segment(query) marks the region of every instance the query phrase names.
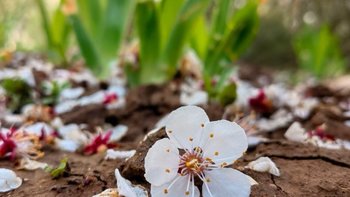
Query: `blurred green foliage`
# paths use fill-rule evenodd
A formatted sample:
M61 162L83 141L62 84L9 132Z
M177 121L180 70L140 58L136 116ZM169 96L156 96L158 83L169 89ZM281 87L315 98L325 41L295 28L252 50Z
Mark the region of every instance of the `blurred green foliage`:
M45 33L49 52L48 53L49 57L55 62L61 64L68 64L67 53L69 41L69 34L71 30L70 26L68 23L67 19L64 14L62 8L66 0L61 0L58 6L54 10L51 17L47 10L46 5L43 0L36 0L41 16L43 29Z
M50 174L53 179L55 179L59 178L65 174L67 174L71 171L70 170L68 163L68 158L66 157L62 159L61 160L58 166L56 167L51 166L47 166L44 170Z
M68 82L62 83L55 81L49 81L51 82L46 82L42 84L42 88L44 96L44 97L42 100L43 104L52 106L58 103L60 94L64 89L69 88L70 84Z
M234 1L226 0L219 0L214 2L213 0L211 20L207 20L205 15L198 20L193 32L191 42L193 47L203 62L204 66L203 74L205 87L211 97L218 97L223 103L227 103L228 96L227 91L235 87L228 79L231 75L233 68L233 64L250 45L254 38L258 29L259 23L259 19L257 11L258 4L258 0L247 0L242 7L234 9L233 6ZM213 77L219 77L218 83L213 83Z
M135 1L125 0L108 0L104 1L88 0L77 0L78 12L74 12L69 15L69 19L73 28L81 53L86 61L86 65L98 76L102 78L109 74L108 72L112 62L116 59L117 56L129 23L131 19Z
M28 86L26 82L21 79L13 78L6 78L8 79L3 79L0 83L0 85L5 91L9 108L14 111L17 112L25 105L32 102L30 91L31 93L31 88Z
M320 29L315 29L307 26L298 33L294 40L294 46L297 57L299 62L299 66L303 69L311 73L319 79L335 76L343 73L346 68L346 62L340 50L339 42L336 36L332 33L330 29L327 25L323 25Z
M159 2L151 0L145 0L141 1L138 1L135 13L135 24L140 47L140 65L139 69L135 71L129 70L128 75L131 80L129 84L160 83L172 78L178 68L178 64L191 33L194 23L205 13L209 0L181 0L177 1L169 0L163 0Z

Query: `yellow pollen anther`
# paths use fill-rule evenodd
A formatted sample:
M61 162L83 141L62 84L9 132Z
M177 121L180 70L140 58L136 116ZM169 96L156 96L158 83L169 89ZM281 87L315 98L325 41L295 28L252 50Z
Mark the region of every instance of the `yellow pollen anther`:
M220 155L218 154L220 153L216 151L214 154L216 156Z
M214 134L212 132L210 135L210 138L213 138L214 136Z
M224 162L219 166L224 167L228 165L226 162Z
M186 190L185 195L189 195L190 193L191 192L187 191Z
M167 194L168 192L168 190L166 189L164 189L164 194Z
M207 177L206 182L210 182L210 179L208 178Z
M170 169L166 169L164 170L168 173L170 173Z

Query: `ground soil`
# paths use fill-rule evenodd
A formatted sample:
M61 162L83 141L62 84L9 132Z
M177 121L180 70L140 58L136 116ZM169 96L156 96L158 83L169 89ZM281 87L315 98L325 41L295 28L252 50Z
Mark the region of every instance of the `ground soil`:
M150 185L143 178L144 171L143 164L145 155L148 149L156 140L166 137L164 131L157 132L141 142L147 132L154 128L155 123L166 114L180 106L178 94L178 90L173 83L165 86L146 86L137 88L130 91L127 97L127 106L123 109L108 111L99 106L90 106L86 108L76 109L62 116L64 122L88 123L91 128L106 122L113 125L124 124L129 127L128 133L119 144L119 148L124 150L137 149L135 156L125 162L118 160L104 160L104 153L88 156L77 153L66 153L46 147L46 156L40 160L56 166L62 158L66 156L71 170L69 175L54 180L45 172L41 170L31 171L22 171L16 170L14 163L6 160L0 160L0 166L15 170L17 174L25 180L22 186L17 189L0 196L36 196L40 197L63 196L91 196L116 185L114 173L115 168L119 168L124 176L134 183L140 184L149 189ZM240 170L249 175L260 184L253 186L251 196L259 197L266 196L350 196L350 151L321 149L311 145L290 142L284 139L283 134L285 129L266 135L274 140L259 145L246 153L233 167ZM276 177L266 173L256 172L243 167L249 162L261 156L268 156L274 161L280 170L282 176ZM217 104L211 103L204 108L212 120L221 119L224 109ZM333 123L339 121L339 118L328 119ZM347 137L349 135L339 131L340 135ZM314 118L318 112L314 112ZM312 124L312 122L304 124Z

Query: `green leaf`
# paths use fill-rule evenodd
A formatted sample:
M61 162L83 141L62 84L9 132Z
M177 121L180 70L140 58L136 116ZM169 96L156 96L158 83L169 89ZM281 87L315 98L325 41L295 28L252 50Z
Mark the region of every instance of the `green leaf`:
M81 18L83 25L86 29L87 32L89 32L90 36L94 37L98 37L100 30L101 32L102 15L103 11L102 10L101 1L97 0L77 0L79 18Z
M99 56L97 50L88 34L84 28L80 20L77 15L74 14L69 16L70 22L71 20L73 30L74 30L81 54L82 54L86 62L86 64L92 72L96 75L100 77L104 75L107 72L103 69L109 69L105 67L104 68L102 64Z
M191 42L191 46L196 52L198 56L201 60L205 60L206 54L207 56L207 52L209 41L209 34L208 29L206 25L205 16L203 15L194 22L192 30L192 36L190 42Z
M237 95L236 90L236 84L232 82L227 84L220 90L220 92L218 94L218 99L220 103L224 106L228 105L234 102L236 98Z
M227 25L229 14L231 0L219 0L214 2L216 2L216 5L214 5L214 11L213 20L214 20L211 28L211 36L214 38L223 36L227 27Z
M45 96L46 97L42 98L42 102L47 105L56 105L59 100L60 93L65 89L69 87L70 84L68 82L60 83L56 81L52 81L47 83L42 84L42 88L45 95Z
M214 32L212 38L213 39L212 43L209 47L208 55L205 61L205 72L210 73L218 73L223 69L219 67L219 62L228 57L232 61L236 61L241 54L247 49L255 36L258 28L259 22L257 11L257 6L258 4L256 0L248 0L245 6L232 15L228 21L223 35L222 32L222 25L215 25ZM220 16L219 18L224 18L224 16Z
M43 1L44 0L36 0L37 5L38 5L42 20L43 26L45 33L47 41L49 47L52 47L53 41L51 40L53 40L50 26L49 19L47 12L46 7Z
M46 37L49 55L49 56L54 62L63 63L67 63L66 55L66 51L68 46L70 27L66 18L62 11L62 6L65 0L61 0L59 5L54 11L52 18L50 19L49 15L48 15L45 3L41 0L35 0L39 8L40 14L42 19L43 27Z
M45 169L45 171L50 173L51 177L55 179L60 177L69 170L68 162L68 158L65 158L61 160L59 165L55 168L51 167L52 166L47 166Z
M344 72L346 68L346 63L345 59L342 54L340 49L339 42L336 36L332 34L332 33L327 25L323 25L320 29L313 29L307 26L306 26L298 33L293 42L295 51L297 56L300 67L309 72L319 79L335 76Z
M157 83L162 82L165 78L164 68L162 71L161 65L159 61L160 51L160 38L159 21L157 9L156 5L154 1L150 0L151 1L141 1L137 4L135 16L135 22L139 39L140 45L140 60L141 70L140 83Z
M6 78L1 81L0 84L6 92L6 96L10 99L9 108L15 111L20 111L21 107L31 102L32 102L32 100L30 92L31 89L27 83L21 79L17 78Z
M169 79L175 74L177 66L178 61L183 53L183 49L189 36L193 26L200 16L205 13L209 0L187 0L182 7L178 15L174 26L170 35L169 39L166 44L163 56L163 61L167 66Z
M160 3L160 10L159 14L161 37L162 48L164 48L165 42L168 39L174 25L178 16L178 14L182 7L185 0L162 0Z
M101 55L108 61L113 58L117 58L117 53L126 29L127 25L130 20L133 9L135 4L133 0L108 0L107 7L105 11L105 16L104 16L100 34L100 42L99 47L102 52Z
M252 41L255 36L258 29L259 21L258 13L257 12L257 8L258 4L256 0L249 0L246 5L235 14L234 15L229 23L228 32L227 30L225 42L226 41L225 49L227 54L231 60L237 60L240 55L246 50Z

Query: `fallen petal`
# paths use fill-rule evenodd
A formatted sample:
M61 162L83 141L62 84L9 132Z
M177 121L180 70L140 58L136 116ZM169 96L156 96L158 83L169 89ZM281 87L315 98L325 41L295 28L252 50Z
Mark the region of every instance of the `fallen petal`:
M306 130L303 128L299 122L294 122L287 130L285 134L284 135L287 139L292 141L299 142L304 142L307 138Z
M0 192L7 192L17 188L21 186L22 182L22 179L16 175L14 171L8 169L2 168L0 168Z
M114 142L118 141L125 136L128 130L128 127L125 125L119 125L111 129L112 133L112 134L110 138L109 142Z
M127 159L133 156L136 152L136 150L124 151L119 151L111 149L108 149L106 153L105 160L112 159L112 160L117 159Z
M93 196L91 197L119 197L118 189L114 188L111 188L107 189L100 193Z
M45 169L48 165L47 163L39 162L25 157L21 159L20 162L18 169L30 170Z
M130 181L121 176L121 175L118 169L116 169L115 172L116 179L117 181L117 185L119 193L120 196L133 197L148 197L148 193L146 189L141 186L137 185L133 185Z
M256 160L249 163L246 167L247 168L251 169L255 171L262 172L268 172L276 176L280 176L280 174L279 170L274 162L268 157L261 157Z

